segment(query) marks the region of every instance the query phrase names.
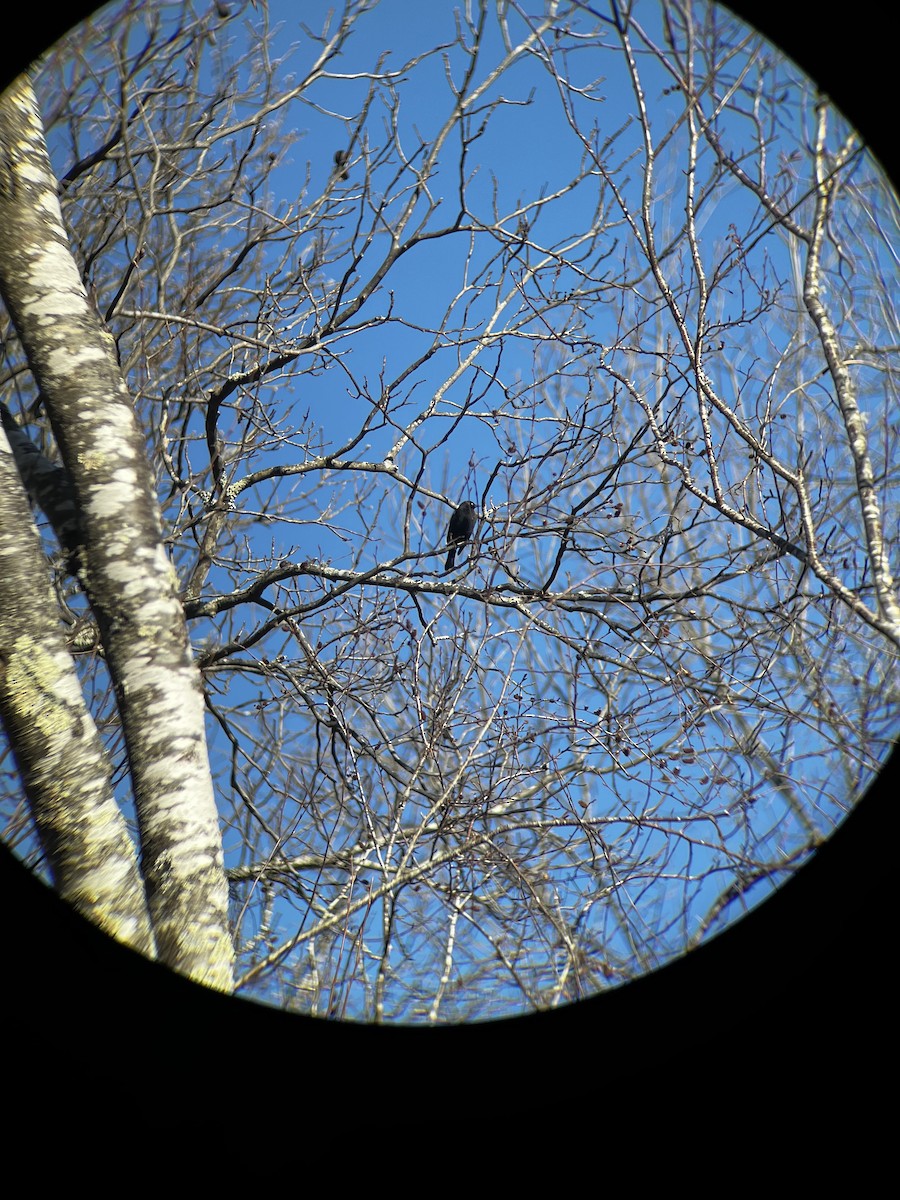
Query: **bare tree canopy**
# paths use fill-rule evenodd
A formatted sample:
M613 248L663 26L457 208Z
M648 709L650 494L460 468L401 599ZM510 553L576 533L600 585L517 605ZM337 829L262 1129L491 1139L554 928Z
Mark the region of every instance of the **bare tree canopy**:
M363 1021L444 1023L549 1009L641 977L717 933L793 875L841 822L883 763L897 728L898 596L897 197L856 133L796 67L724 9L699 2L428 4L417 22L394 0L302 5L178 3L113 5L60 43L32 74L61 213L80 311L73 343L69 302L26 321L16 302L22 239L7 232L0 260L5 301L2 464L18 467L43 537L45 579L2 638L53 639L67 713L80 730L88 720L97 807L120 810L134 847L109 851L146 907L161 958L202 980L183 952L218 938L217 877L225 869L236 991L291 1010ZM40 874L60 879L53 797L31 787L22 729L3 709L8 743L1 794L4 837ZM20 497L3 506L3 553L29 563L4 609L34 585L41 558ZM105 365L73 398L57 381L60 345ZM471 536L446 563L449 518L467 498L477 507ZM174 680L166 703L141 705L149 654ZM102 501L125 473L136 489L107 529ZM205 701L209 769L193 702L195 676ZM22 195L6 186L1 202L29 228ZM149 570L125 575L128 544ZM141 617L143 602L161 606L159 626ZM186 886L202 859L202 896ZM41 356L49 323L58 355ZM209 827L214 794L222 843Z

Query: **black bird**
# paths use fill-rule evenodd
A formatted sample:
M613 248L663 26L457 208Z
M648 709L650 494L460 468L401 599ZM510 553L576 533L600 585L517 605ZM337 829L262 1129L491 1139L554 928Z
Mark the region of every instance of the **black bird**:
M446 543L449 549L444 570L450 570L454 567L457 550L470 540L475 527L476 511L474 503L470 499L461 503L450 518L447 534Z
M334 152L334 158L335 170L339 177L343 181L347 181L349 177L348 171L344 168L350 157L348 150L340 149Z

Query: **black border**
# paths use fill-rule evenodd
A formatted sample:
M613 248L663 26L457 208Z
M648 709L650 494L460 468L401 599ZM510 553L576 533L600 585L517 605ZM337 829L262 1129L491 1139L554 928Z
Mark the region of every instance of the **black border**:
M279 1087L294 1081L298 1113L349 1102L361 1117L379 1120L366 1101L382 1089L427 1087L427 1106L403 1104L403 1123L438 1107L483 1109L486 1094L516 1112L527 1108L538 1093L548 1101L566 1095L565 1111L582 1095L592 1111L626 1088L639 1088L650 1098L657 1084L697 1082L730 1109L763 1094L769 1104L801 1094L807 1102L857 1106L873 1093L868 1074L880 1071L886 1047L896 1047L896 994L892 958L895 935L893 811L898 760L896 750L860 805L803 870L777 894L714 941L644 980L552 1014L436 1030L364 1027L302 1019L196 987L108 940L30 876L4 846L0 850L5 1057L19 1068L17 1080L65 1097L67 1081L107 1096L112 1088L162 1094L179 1104L178 1084L206 1071ZM859 129L894 181L898 178L893 76L897 39L885 7L863 2L855 14L808 1L773 4L736 0L729 7L755 24L807 71ZM3 84L95 5L76 1L65 8L19 12L20 28L3 51Z

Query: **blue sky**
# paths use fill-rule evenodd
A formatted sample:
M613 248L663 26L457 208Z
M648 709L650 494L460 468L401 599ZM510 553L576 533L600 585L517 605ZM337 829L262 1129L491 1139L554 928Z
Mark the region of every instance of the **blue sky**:
M667 336L657 296L637 268L630 233L595 172L579 178L587 144L600 146L636 114L621 56L603 43L573 40L567 63L578 132L566 122L557 85L534 61L514 67L484 98L511 102L493 115L466 162L468 208L486 224L528 207L537 246L582 261L544 272L540 286L566 292L589 278L597 291L579 326L563 304L554 318L573 322L562 342L527 308L535 293L516 290L497 235L463 231L413 248L363 308L369 327L333 337L315 370L304 357L257 393L245 388L228 399L220 428L232 437L252 403L260 402L288 442L263 444L239 473L332 451L370 414L383 382L396 381L391 423L376 420L348 456L376 464L451 375L490 319L499 288L510 292L503 322L522 314L516 334L480 351L400 454L397 465L425 491L413 496L385 475L300 474L242 492L235 541L206 590L228 592L239 583L249 557L317 560L333 568L365 570L400 553L408 514L410 552L439 551L451 505L467 494L489 509L484 551L461 583L500 587L511 564L527 582L545 577L557 550L559 517L581 501L613 465L634 414L593 442L594 457L580 464L577 450L544 461L542 450L571 421L605 421L616 390L598 366L598 351L616 341L639 390L661 388L654 339ZM370 688L347 694L346 712L368 729L362 697L375 697L398 759L413 758L418 727L413 692L380 683L376 649L389 645L399 669L421 668L429 703L455 665L453 647L464 637L479 667L478 687L458 691L454 743L465 751L487 728L499 747L521 738L520 775L506 785L474 767L466 781L472 792L489 784L531 818L556 802L560 828L551 850L498 828L531 870L548 869L559 907L591 953L625 954L632 938L651 967L692 935L734 867L721 860L721 845L787 862L805 835L773 774L733 752L742 739L760 738L774 761L796 763L794 781L813 827L827 831L848 802L829 728L802 711L783 729L772 714L802 692L802 681L778 673L792 643L765 589L793 588L789 574L757 585L762 608L751 660L728 660L735 597L750 605L753 581L725 581L707 603L702 636L681 609L642 630L643 614L600 606L566 618L574 645L595 641L609 652L603 667L587 666L570 646L520 638L526 622L466 598L421 593L417 609L391 588L358 588L360 629L349 606L307 613L303 628L323 663ZM388 1L361 23L326 78L278 116L286 139L259 205L277 218L302 222L294 249L307 267L321 229L333 229L342 249L327 274L340 279L380 197L396 188L397 157L382 157L390 91L383 87L352 150L371 156L370 191L365 193L363 164L351 162L325 225L302 217L329 184L334 150L348 143L379 51L397 72L412 56L454 37L453 4ZM705 362L718 387L764 417L772 403L771 437L787 453L802 419L827 449L833 416L827 386L809 376L801 302L784 242L736 184L723 184L699 215L704 270L710 275L732 263L736 237L755 251L718 292L717 320L758 305L758 320L726 329ZM209 675L212 699L249 738L263 719L300 748L289 771L274 757L238 762L237 775L293 855L366 835L346 815L357 794L335 798L301 754L317 733L288 677L269 672L263 660L304 661L293 633L277 628ZM616 489L579 532L581 554L563 562L558 585L609 587L634 577L627 533L649 557L672 514L672 500L647 462L634 458L621 471ZM431 146L455 106L440 52L396 79L401 146L408 156ZM629 898L618 909L601 888L592 892L566 857L579 812L586 811L622 856L643 863L613 889ZM276 851L264 836L248 856L240 842L252 824L231 784L231 745L211 718L210 733L231 866ZM257 274L230 301L231 332L197 342L198 392L215 384L209 361L229 351L232 334L258 329ZM846 658L829 642L832 695L851 712L859 701L858 670L877 691L883 668L865 647L854 657L856 631L848 621ZM661 241L679 226L685 175L677 134L658 157L654 211ZM773 78L786 89L768 136L773 164L808 138L800 85L787 67ZM702 679L707 648L717 647L727 680L746 696L746 713L726 705L697 723L696 693L676 679ZM458 140L451 135L428 182L431 229L455 221L459 185ZM728 533L697 509L682 541L673 545L684 587L691 581L690 545L705 545L707 573L728 561ZM313 61L292 3L269 4L286 87ZM137 364L131 381L152 429L163 385L186 390L182 363L159 338L159 375ZM604 152L624 197L635 206L643 179L639 130L633 124ZM639 63L654 130L660 139L681 110L669 77L644 56ZM332 970L341 980L350 948L378 946L383 909L378 901L349 920ZM409 928L426 940L453 916L428 889L409 901ZM248 606L226 621L192 623L196 644L240 636L267 615ZM365 762L359 772L376 819L387 823L393 798L389 774ZM470 332L410 370L450 306ZM311 918L307 901L281 893L274 905L282 938ZM275 244L259 268L272 279L273 313L295 267ZM370 279L388 238L376 233L346 286L348 300ZM833 618L799 589L805 635L815 647ZM226 261L241 228L197 239L201 256ZM310 331L314 316L301 308L271 328L287 342ZM177 303L147 271L135 298L145 307ZM302 581L267 594L308 602L325 583ZM427 974L435 965L420 944L405 954L406 970ZM877 310L852 291L859 328L878 327ZM424 557L403 567L423 579L440 573L443 559ZM735 146L752 151L752 124L728 119ZM355 1012L371 979L334 991ZM500 39L492 24L477 81L493 66ZM418 619L423 613L434 636L433 656L424 662ZM303 3L304 22L321 28L328 4ZM691 276L682 243L666 261L674 275ZM776 870L744 894L753 903L782 875ZM59 135L51 141L61 175L71 150ZM458 47L449 52L449 71L458 83L465 59ZM194 471L204 464L199 425L189 455ZM621 755L614 765L603 716L615 728ZM353 886L378 885L374 857ZM120 277L123 260L110 253L107 289ZM778 296L781 317L765 321L768 293ZM888 712L871 742L883 746L894 713ZM777 520L778 499L770 491L758 503ZM889 423L881 452L888 463L896 432ZM218 37L243 37L243 14ZM554 471L573 473L560 491L550 489ZM627 322L634 321L634 352L625 358ZM588 747L582 778L567 774ZM649 29L659 22L655 6L643 5ZM687 285L679 296L689 314L695 293ZM259 515L277 503L285 505L277 521ZM522 1001L514 986L494 1003ZM875 387L861 397L879 415ZM161 472L161 497L171 502L170 482ZM579 181L551 205L538 202ZM501 708L497 680L510 678ZM315 804L325 815L317 827L309 817ZM486 944L473 916L468 932ZM406 192L388 208L394 219ZM479 288L490 271L496 288Z

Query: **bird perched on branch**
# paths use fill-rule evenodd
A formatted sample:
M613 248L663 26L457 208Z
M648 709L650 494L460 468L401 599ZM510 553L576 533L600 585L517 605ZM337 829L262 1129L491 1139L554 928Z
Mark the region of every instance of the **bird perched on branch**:
M474 503L470 499L462 502L451 516L447 532L446 543L449 549L444 570L451 570L454 566L457 551L470 540L475 527L476 511Z
M342 181L347 181L349 177L349 173L345 168L350 157L349 150L340 149L334 152L334 160L335 172Z

